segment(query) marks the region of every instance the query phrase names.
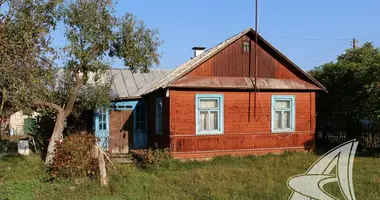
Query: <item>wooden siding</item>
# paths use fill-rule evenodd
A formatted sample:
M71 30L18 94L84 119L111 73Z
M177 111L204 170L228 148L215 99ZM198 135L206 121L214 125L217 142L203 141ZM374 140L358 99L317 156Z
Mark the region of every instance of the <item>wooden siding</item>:
M153 148L165 148L169 147L169 102L169 98L165 97L165 92L164 90L161 90L154 92L146 96L148 108L148 142L149 146ZM161 97L163 101L163 134L161 135L157 135L156 132L156 99L157 97Z
M231 44L220 52L203 63L186 75L187 76L213 76L236 77L255 77L255 42L251 38L252 36L247 35L242 37L235 42ZM302 73L297 70L289 63L283 59L272 50L267 47L263 48L261 43L259 43L258 52L258 78L276 78L300 80L311 82ZM243 52L243 41L250 41L251 45L251 53Z
M193 152L202 151L225 150L247 149L268 148L303 147L312 145L315 132L315 96L314 92L263 92L257 93L257 105L254 107L254 92L240 91L242 92L230 91L209 91L170 90L170 116L171 152ZM195 135L196 130L195 113L195 94L224 94L224 134L203 136ZM271 133L271 99L272 95L295 95L296 110L295 131L293 134L283 133Z
M206 153L206 154L218 152L251 151L271 152L271 151L291 149L306 149L304 150L312 149L314 145L314 134L227 134L223 136L217 135L186 137L173 137L171 140L171 151L179 157L183 154L193 153L198 154Z
M109 146L109 150L113 153L128 153L128 147L134 145L132 144L133 138L133 114L132 110L126 110L124 111L110 111L110 129Z

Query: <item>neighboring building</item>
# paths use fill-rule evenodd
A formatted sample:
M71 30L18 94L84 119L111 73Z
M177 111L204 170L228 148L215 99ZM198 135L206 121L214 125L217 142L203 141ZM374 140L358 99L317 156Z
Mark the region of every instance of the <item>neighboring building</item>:
M221 155L235 155L258 154L273 152L282 152L286 150L304 150L314 147L315 127L315 92L326 89L317 81L292 62L262 38L258 34L258 67L255 69L255 33L252 29L248 29L203 52L203 48L195 48L195 57L170 72L154 70L150 73L162 74L144 82L137 78L148 74L131 74L126 70L120 70L120 76L116 76L113 91L117 94L112 107L112 111L102 110L96 114L96 133L109 141L103 144L112 152L125 152L132 148L145 148L149 147L168 148L175 158L203 158ZM134 92L130 92L129 88L133 88Z
M37 112L33 112L31 115L27 115L22 112L21 110L11 115L9 121L9 131L11 136L16 135L23 135L27 134L28 130L31 128L33 121L32 119L34 119L39 115Z

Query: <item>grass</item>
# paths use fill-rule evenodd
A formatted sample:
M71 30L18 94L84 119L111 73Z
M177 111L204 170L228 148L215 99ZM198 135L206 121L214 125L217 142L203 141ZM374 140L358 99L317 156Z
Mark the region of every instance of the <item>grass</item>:
M109 172L110 184L108 188L100 188L97 179L57 180L46 182L46 172L39 157L8 157L0 159L0 199L52 199L56 200L65 199L176 199L287 199L291 192L287 187L286 182L289 177L299 174L304 173L319 156L315 154L293 153L287 153L283 155L269 155L254 157L219 157L207 162L185 162L171 161L168 166L154 169L143 169L130 165L118 165L118 169ZM357 199L380 199L380 158L356 157L354 165L354 186ZM336 196L340 194L339 189L334 182L327 185L325 189Z

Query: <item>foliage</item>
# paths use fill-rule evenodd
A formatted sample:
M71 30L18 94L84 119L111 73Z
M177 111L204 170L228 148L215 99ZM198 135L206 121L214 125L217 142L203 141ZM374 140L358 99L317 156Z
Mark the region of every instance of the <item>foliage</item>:
M51 175L54 177L72 178L81 177L91 177L97 175L99 170L98 167L98 159L93 157L93 148L96 143L96 137L91 134L73 134L64 139L63 141L57 144L56 151L56 155L53 163L50 168L51 168Z
M312 70L311 74L327 88L328 93L318 93L317 102L318 123L321 125L340 125L345 127L349 127L357 123L362 119L366 119L370 121L374 124L380 124L380 107L375 105L380 105L380 49L376 48L370 43L365 43L363 46L355 49L349 49L344 53L338 57L336 62L327 63Z
M312 163L318 159L320 155L300 153L290 153L285 155L274 155L239 157L220 157L207 162L191 161L174 163L169 167L156 170L145 170L124 164L117 165L118 171L109 171L110 184L108 188L99 187L99 181L95 179L65 180L55 180L51 182L41 181L41 175L45 171L39 158L35 157L24 158L16 157L0 159L0 199L36 199L43 200L53 199L57 200L64 199L158 199L260 199L287 199L291 191L287 187L286 182L289 177L303 173L309 168ZM353 168L353 175L354 187L357 199L380 199L380 187L379 170L380 158L361 157L356 155ZM324 189L339 197L340 191L336 183L325 185Z
M123 17L116 17L114 10L115 5L113 0L20 0L14 1L6 0L0 2L1 9L0 24L0 71L5 72L0 75L0 85L1 97L0 112L4 112L6 107L15 109L7 114L20 109L31 110L37 106L40 112L49 113L55 115L55 127L47 151L46 164L50 164L54 153L54 145L63 135L65 121L73 112L77 113L83 110L92 110L101 105L108 106L110 99L109 91L113 77L107 72L114 58L123 59L128 68L134 71L146 71L155 64L159 62L158 48L161 43L157 37L158 31L147 28L142 21L137 21L133 15L128 13ZM57 25L62 26L66 41L63 47L52 47L51 42L52 33ZM63 68L55 66L59 58L64 64Z
M143 150L135 150L133 151L133 155L134 157L137 161L138 166L145 168L154 168L167 167L171 164L172 158L169 152L168 148L165 149L159 149L151 150L153 149Z
M59 0L32 0L18 1L2 0L0 3L0 93L0 115L4 116L8 116L14 112L22 109L26 112L31 109L32 103L30 100L33 93L51 83L52 66L52 62L55 58L55 51L51 47L51 40L50 31L54 29L56 25L56 19L58 14L55 8L59 4ZM36 81L35 77L40 77Z

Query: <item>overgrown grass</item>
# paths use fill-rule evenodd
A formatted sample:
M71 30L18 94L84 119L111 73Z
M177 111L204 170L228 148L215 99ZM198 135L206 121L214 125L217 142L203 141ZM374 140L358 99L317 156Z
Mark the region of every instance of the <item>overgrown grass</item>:
M254 157L221 157L205 162L188 162L170 161L167 166L153 169L141 169L131 165L118 165L118 169L110 171L110 187L101 189L97 179L63 180L57 180L46 182L47 177L39 157L19 158L21 157L5 158L0 159L0 199L39 199L43 200L76 199L208 199L287 199L290 193L286 183L287 179L294 175L304 173L319 156L314 154L294 153L287 153L283 155L269 155ZM356 157L354 165L354 186L357 199L380 199L380 158L374 158ZM333 183L326 186L326 190L338 196L340 192L338 187Z

